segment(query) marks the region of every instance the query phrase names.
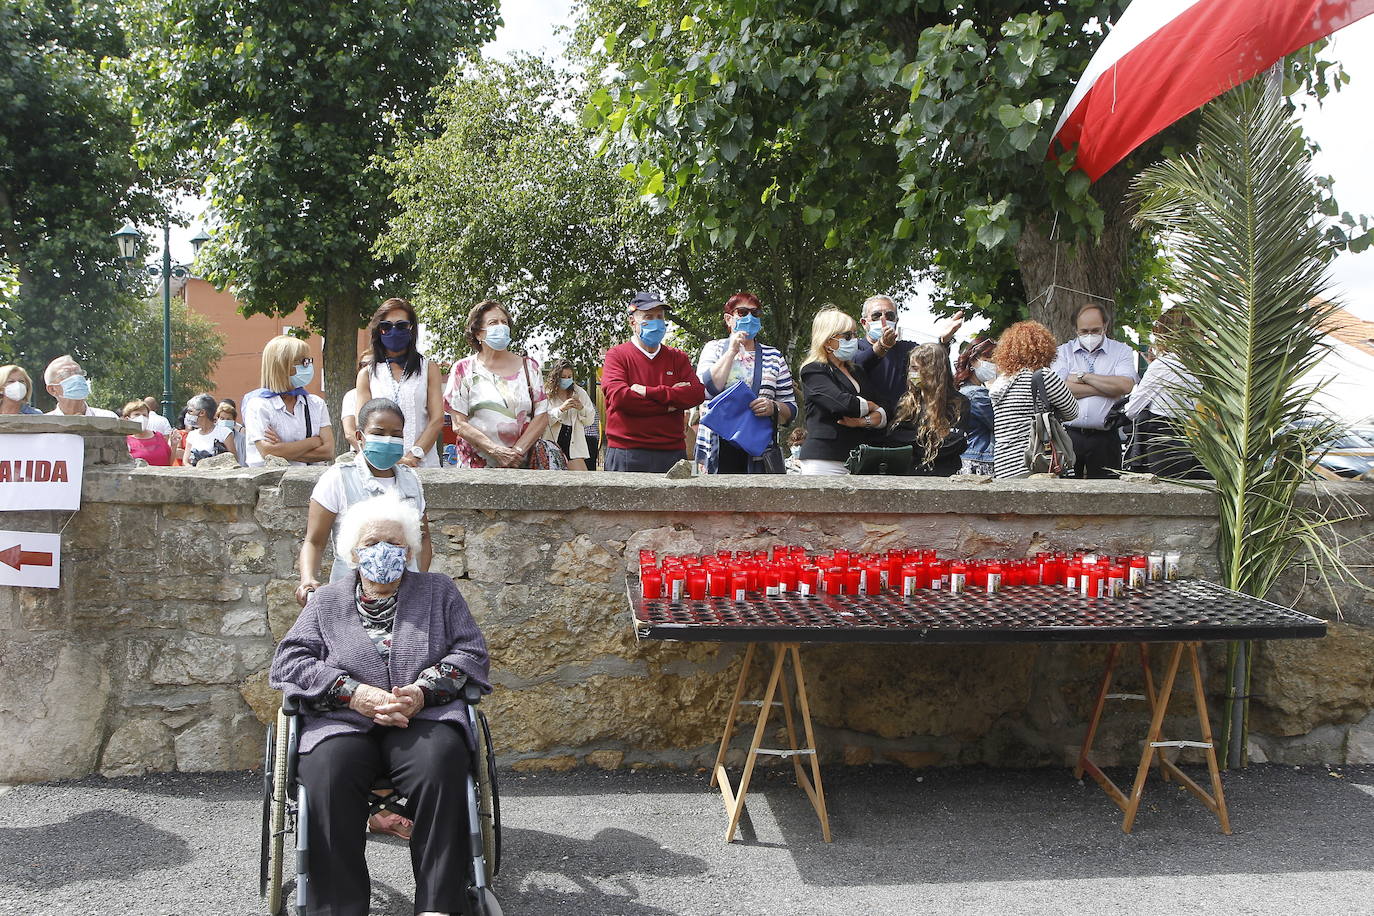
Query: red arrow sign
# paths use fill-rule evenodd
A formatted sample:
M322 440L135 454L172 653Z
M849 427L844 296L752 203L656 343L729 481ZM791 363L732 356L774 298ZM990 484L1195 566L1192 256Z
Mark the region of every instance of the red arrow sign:
M14 569L19 570L23 566L53 566L53 554L49 552L29 551L21 550L21 546L17 544L7 549L0 551L0 561Z

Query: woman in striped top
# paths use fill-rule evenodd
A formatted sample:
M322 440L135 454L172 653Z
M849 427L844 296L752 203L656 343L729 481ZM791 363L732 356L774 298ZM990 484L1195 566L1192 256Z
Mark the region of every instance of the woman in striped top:
M741 292L732 296L725 305L724 321L731 334L728 338L710 341L703 349L695 367L709 397L714 398L738 380L755 389L751 409L755 415L774 418L776 427L787 425L796 414L796 403L792 376L780 351L755 340L761 326L760 315L762 308L759 300L752 293ZM723 441L705 424L700 424L697 434L695 460L707 473L734 474L762 472L762 464L732 443ZM703 408L709 411L709 402Z
M1057 350L1056 341L1047 328L1036 321L1021 321L1005 330L995 346L996 360L1000 374L987 386L994 412L994 476L1001 478L1026 476L1025 450L1030 437L1035 410L1033 380L1036 373L1040 374L1050 409L1062 422L1078 417L1078 402L1057 373L1045 371L1055 359Z

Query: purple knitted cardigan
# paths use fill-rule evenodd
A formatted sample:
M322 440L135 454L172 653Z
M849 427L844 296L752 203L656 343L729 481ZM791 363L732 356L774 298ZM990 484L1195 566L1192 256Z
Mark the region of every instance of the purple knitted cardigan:
M485 641L453 579L441 574L408 571L401 577L389 659L384 660L362 626L357 609L353 578L323 586L317 590L276 650L269 677L270 686L301 701L321 697L343 673L365 684L387 689L413 683L423 670L444 660L458 667L473 682L490 692L488 655ZM298 752L307 754L324 739L337 735L370 731L376 723L348 708L317 714L303 709ZM422 709L416 718L451 722L467 730L466 704L457 702Z

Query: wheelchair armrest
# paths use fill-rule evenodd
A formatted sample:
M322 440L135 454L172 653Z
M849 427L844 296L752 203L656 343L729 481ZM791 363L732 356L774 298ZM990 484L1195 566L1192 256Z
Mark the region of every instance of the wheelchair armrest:
M478 705L481 699L482 693L480 686L471 682L467 682L464 686L464 700L469 705Z
M283 695L281 707L282 712L288 716L294 716L300 713L299 701L294 697Z

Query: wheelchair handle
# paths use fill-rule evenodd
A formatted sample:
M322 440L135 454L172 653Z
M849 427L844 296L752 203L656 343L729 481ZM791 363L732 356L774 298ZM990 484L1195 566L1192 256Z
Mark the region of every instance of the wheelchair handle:
M290 696L283 695L281 707L282 712L288 716L294 716L299 714L300 710L299 702L297 698Z

